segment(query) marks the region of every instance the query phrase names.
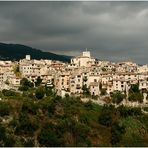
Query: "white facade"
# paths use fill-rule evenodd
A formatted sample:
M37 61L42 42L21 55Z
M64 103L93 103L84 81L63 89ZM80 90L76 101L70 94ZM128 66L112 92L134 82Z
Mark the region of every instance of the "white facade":
M26 60L31 60L31 56L30 55L26 55Z
M89 51L86 51L82 53L82 55L76 57L71 59L71 65L79 67L84 67L82 66L87 67L92 65L90 63L94 64L95 63L95 59L93 57L92 59Z

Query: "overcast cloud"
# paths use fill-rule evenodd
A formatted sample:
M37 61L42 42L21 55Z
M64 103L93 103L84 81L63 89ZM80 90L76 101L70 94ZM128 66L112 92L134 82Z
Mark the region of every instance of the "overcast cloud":
M4 2L0 1L0 42L11 43L18 43L26 45L47 51L57 53L59 54L72 55L72 56L77 55L87 48L92 50L90 50L93 56L99 59L104 60L120 61L131 60L140 64L144 64L148 63L148 57L147 59L148 51L148 2L79 2L33 2Z

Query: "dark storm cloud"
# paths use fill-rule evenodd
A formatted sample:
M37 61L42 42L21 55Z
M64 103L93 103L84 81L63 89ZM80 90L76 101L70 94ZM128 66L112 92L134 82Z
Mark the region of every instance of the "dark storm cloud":
M86 47L91 49L92 54L96 57L103 60L111 60L115 61L124 60L130 60L134 61L138 63L148 63L148 57L147 59L148 49L148 2L52 2L0 2L0 41L10 43L19 43L42 49L44 50L62 54L76 55L83 51Z

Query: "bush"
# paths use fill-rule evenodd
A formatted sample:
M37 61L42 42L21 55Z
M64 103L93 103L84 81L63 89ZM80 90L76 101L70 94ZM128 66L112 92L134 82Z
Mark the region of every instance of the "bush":
M101 95L106 95L107 94L106 89L102 88L101 91Z
M86 84L82 86L83 94L84 95L89 96L90 95L90 91Z
M45 91L43 87L40 87L36 90L35 95L37 99L42 99L44 97L45 93Z
M93 105L91 101L89 101L84 104L84 105L86 108L87 109L92 110L93 109Z
M30 88L27 86L21 86L17 89L19 90L22 91L26 91Z
M139 88L139 84L132 84L129 91L131 93L139 93L140 92Z
M130 101L137 102L138 101L140 103L144 102L143 101L143 95L142 94L138 92L133 92L135 93L130 93L129 96L128 100Z
M14 131L18 134L26 134L33 135L34 131L35 131L39 128L39 124L36 119L33 119L35 118L30 119L28 114L26 113L21 113L19 116L19 123L17 124L16 131Z
M39 77L38 76L35 82L35 86L37 87L40 86L41 82L42 84L42 79Z
M106 126L110 126L112 123L112 108L107 106L104 106L103 109L102 109L98 119L99 123Z
M46 96L50 96L54 95L53 89L51 88L45 87L45 92Z
M57 135L56 131L54 129L54 125L50 124L44 124L46 125L42 128L40 133L38 137L38 140L41 146L50 147L62 146L62 144L60 138L58 136L60 135Z
M27 101L23 103L21 112L25 113L29 113L35 115L36 115L39 107L38 108L38 104L34 104L36 103L29 101Z
M4 141L4 147L13 147L15 143L15 140L13 136L7 136Z
M12 110L12 106L4 102L0 102L0 116L2 116L2 117L6 115L9 115Z
M60 122L59 126L60 132L62 135L63 137L63 133L69 133L72 137L72 139L73 143L72 141L71 145L70 144L69 142L69 146L85 146L91 146L91 143L88 137L89 137L90 129L90 127L83 123L78 123L80 122L74 121L76 120L70 117L67 118L66 118ZM64 140L67 141L67 139Z
M73 134L75 139L76 139L76 146L87 146L91 145L91 143L88 138L87 138L90 131L90 129L87 125L79 123L76 123L74 126Z
M138 108L134 107L136 108L127 107L121 106L117 108L119 110L121 117L135 116L143 115L142 114L141 108L136 107Z
M33 139L26 139L28 140L24 142L24 147L34 147L34 143Z
M4 125L3 127L0 123L0 141L5 139L6 135L6 131L4 127Z
M125 133L125 127L121 125L120 126L118 122L116 122L112 125L111 130L111 135L112 133L111 141L112 145L117 145L115 144L119 143L122 138L122 134Z
M30 88L34 87L34 84L27 79L28 78L24 78L20 81L20 85L19 90L24 91L26 91Z
M16 96L17 94L17 93L11 90L3 89L2 92L4 96Z
M125 96L126 95L124 95L119 91L115 91L112 95L112 102L118 104L122 102Z

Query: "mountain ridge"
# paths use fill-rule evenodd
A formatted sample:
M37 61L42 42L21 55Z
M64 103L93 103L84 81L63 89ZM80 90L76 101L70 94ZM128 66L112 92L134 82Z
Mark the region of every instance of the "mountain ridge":
M27 55L31 55L31 58L34 59L40 60L41 59L58 60L60 61L69 62L71 58L71 56L61 55L56 54L51 52L47 52L43 51L40 49L33 48L25 45L21 44L4 43L0 42L0 60L19 60L24 58L26 54Z

